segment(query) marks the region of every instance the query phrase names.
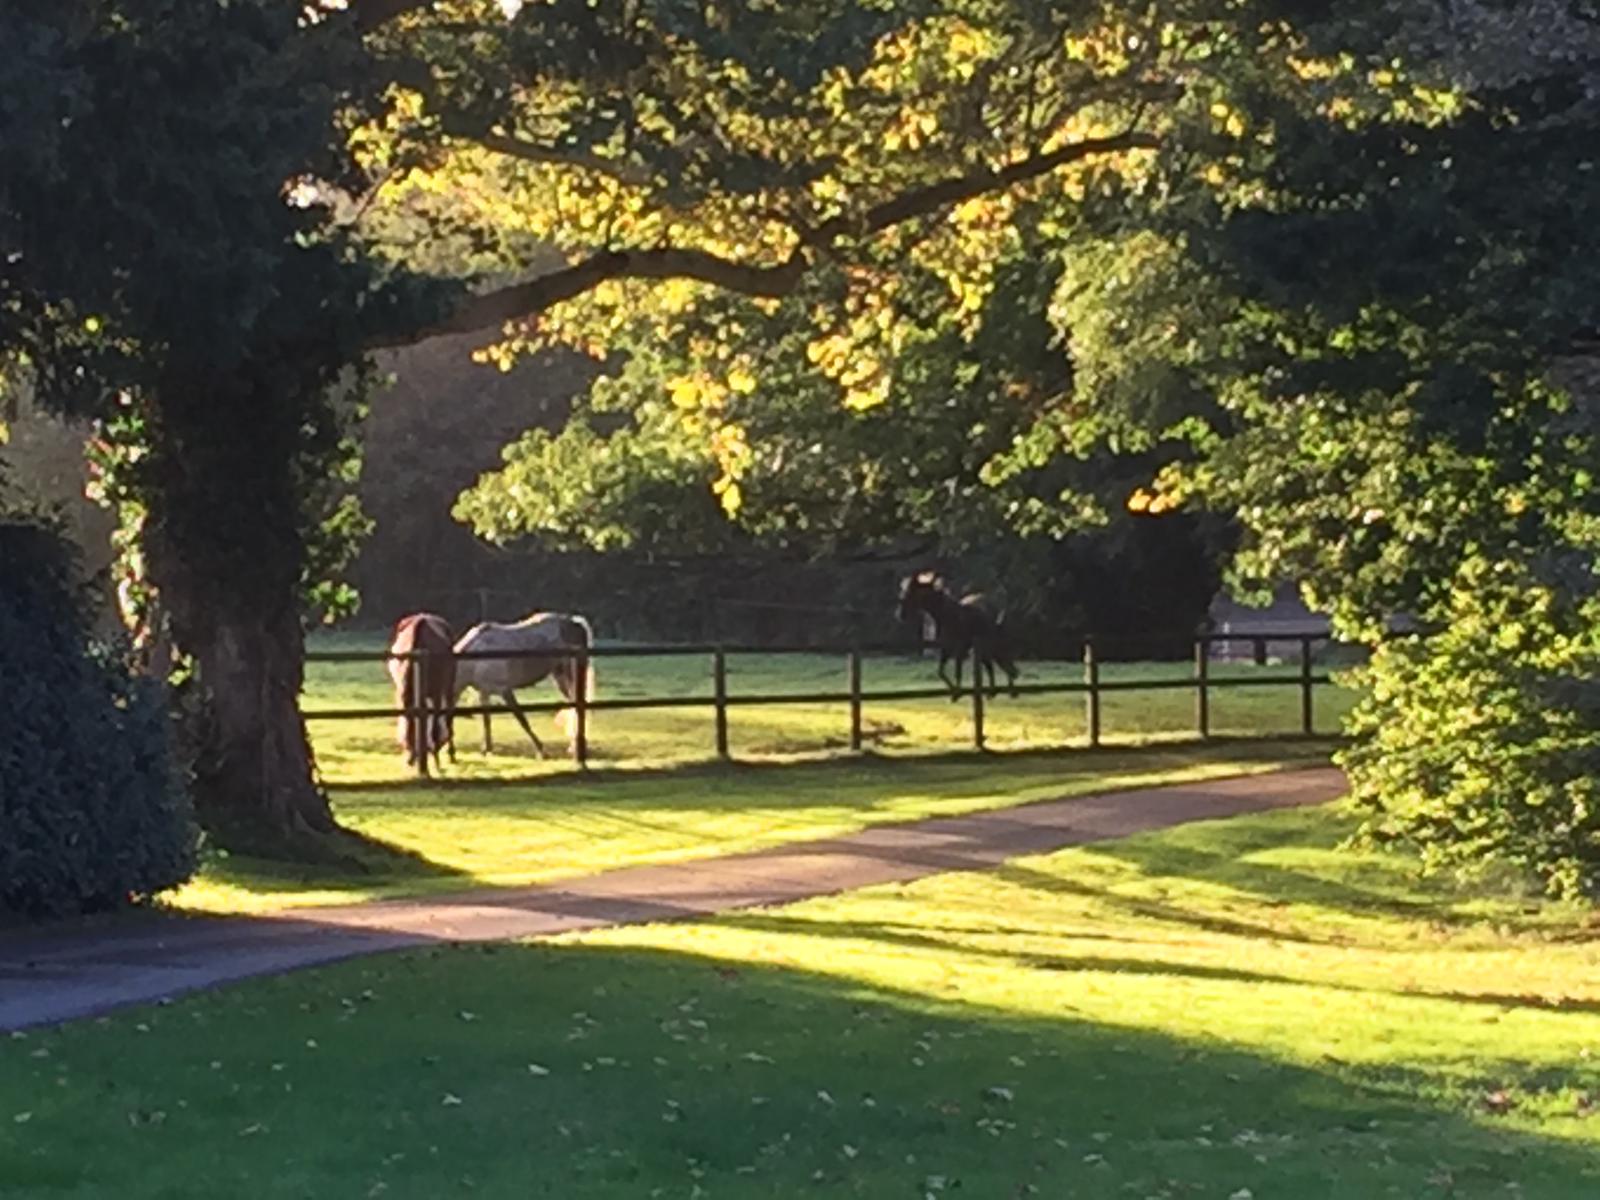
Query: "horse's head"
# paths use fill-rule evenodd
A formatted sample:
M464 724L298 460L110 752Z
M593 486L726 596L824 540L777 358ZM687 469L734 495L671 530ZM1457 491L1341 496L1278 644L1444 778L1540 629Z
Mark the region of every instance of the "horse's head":
M941 588L941 581L936 573L930 570L922 570L902 580L896 614L896 619L903 622L931 610L933 600Z

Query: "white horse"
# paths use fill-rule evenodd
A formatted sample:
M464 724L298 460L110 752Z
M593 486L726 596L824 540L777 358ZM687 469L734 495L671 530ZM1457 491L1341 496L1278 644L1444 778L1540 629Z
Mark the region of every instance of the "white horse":
M502 698L533 743L538 756L544 757L544 746L530 725L515 696L515 689L532 686L549 675L567 702L576 703L580 681L575 658L530 653L535 651L565 649L588 650L593 646L592 628L583 616L554 613L536 613L515 624L487 622L474 626L456 642L456 699L469 687L476 689L482 704L492 695ZM566 707L555 715L571 740L576 739L576 711ZM582 680L586 700L594 699L595 687L593 660L586 657L587 669ZM484 752L492 748L488 715L484 719ZM461 658L467 654L526 655L522 657Z

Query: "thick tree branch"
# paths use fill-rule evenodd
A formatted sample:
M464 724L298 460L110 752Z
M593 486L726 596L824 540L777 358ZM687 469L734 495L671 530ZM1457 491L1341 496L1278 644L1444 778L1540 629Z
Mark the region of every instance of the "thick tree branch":
M819 232L831 242L845 235L867 236L945 207L1036 178L1059 167L1092 157L1134 149L1156 149L1160 141L1152 135L1129 131L1115 136L1068 143L1048 153L1029 157L998 170L984 168L909 192L871 208L860 218L839 217L823 224Z
M805 255L799 249L782 264L769 267L749 266L702 251L687 249L601 251L580 262L522 283L470 298L443 321L425 328L379 338L368 344L375 349L411 344L435 336L465 333L498 327L510 321L530 317L614 279L694 279L746 295L776 297L793 291L808 264Z
M434 326L375 339L373 348L410 344L435 336L465 333L498 327L510 321L529 318L613 279L693 279L745 295L776 298L790 294L799 284L815 255L832 250L841 239L867 237L965 200L1036 178L1064 165L1092 157L1138 148L1155 149L1160 142L1152 135L1131 131L1109 137L1074 142L996 170L984 168L911 191L856 214L836 217L811 230L783 263L767 266L748 265L700 250L672 248L602 251L565 268L516 285L466 299L455 312Z

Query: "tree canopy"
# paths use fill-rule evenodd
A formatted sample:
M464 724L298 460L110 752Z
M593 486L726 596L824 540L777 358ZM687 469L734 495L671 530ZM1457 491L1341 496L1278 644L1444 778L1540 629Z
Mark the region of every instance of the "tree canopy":
M1056 533L1117 499L1153 516L1206 504L1237 513L1246 530L1246 574L1302 578L1348 630L1370 635L1394 611L1448 620L1470 579L1506 578L1508 603L1545 591L1580 615L1593 579L1585 407L1549 368L1596 327L1585 252L1598 231L1589 158L1594 25L1566 4L1310 5L1288 0L1060 4L1039 0L811 0L778 6L765 0L380 0L295 4L268 0L22 0L2 15L4 92L29 98L0 112L13 169L0 182L0 340L52 400L112 419L119 493L139 508L151 576L210 689L224 752L215 809L293 833L330 829L297 714L304 587L325 505L304 495L340 444L338 406L375 347L481 329L504 357L556 340L627 360L596 395L591 424L525 447L502 481L511 495L518 461L557 468L557 495L508 507L483 488L465 509L485 527L539 526L573 538L714 537L720 520L767 532L839 530L846 501L868 528L940 521L947 502L914 468L1025 529ZM1149 487L1093 473L1097 446L1144 458ZM569 522L581 463L610 506L581 530ZM1039 294L1066 361L1038 355ZM1529 666L1556 633L1530 617Z

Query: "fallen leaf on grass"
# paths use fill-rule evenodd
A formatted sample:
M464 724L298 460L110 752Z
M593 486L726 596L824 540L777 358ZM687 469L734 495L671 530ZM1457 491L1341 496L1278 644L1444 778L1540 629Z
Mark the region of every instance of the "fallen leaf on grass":
M1515 1106L1515 1101L1509 1092L1503 1089L1498 1089L1483 1096L1483 1106L1490 1112L1498 1115L1506 1113Z

